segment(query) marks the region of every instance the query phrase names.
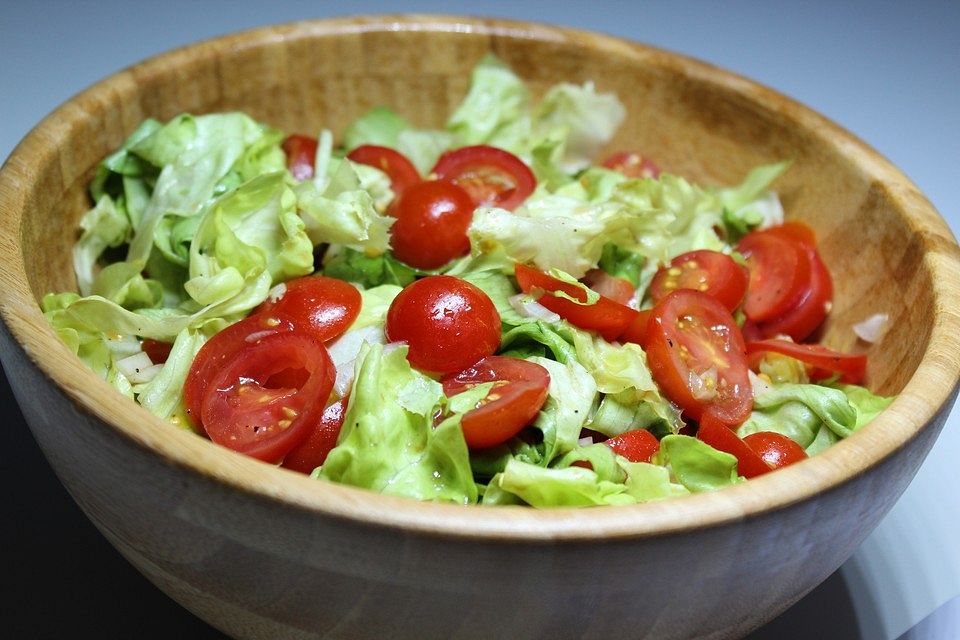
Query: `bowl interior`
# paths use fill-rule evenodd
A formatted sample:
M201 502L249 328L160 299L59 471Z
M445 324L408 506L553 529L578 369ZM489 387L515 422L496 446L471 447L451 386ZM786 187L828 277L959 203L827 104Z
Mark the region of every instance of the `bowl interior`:
M323 127L339 133L354 118L376 104L390 106L419 126L440 126L466 91L471 67L488 51L499 55L539 93L556 81L594 82L599 90L617 93L629 116L608 150L641 150L668 171L705 184L733 184L758 164L791 158L793 165L776 185L789 218L807 220L817 231L823 257L835 280L834 310L822 331L823 342L837 349L869 352L869 387L886 394L903 392L930 347L931 334L941 321L944 298L939 291L933 250L950 252L956 270L955 246L945 225L911 183L879 156L831 123L778 94L703 63L610 38L559 29L491 21L421 18L332 21L267 28L178 50L123 71L77 97L46 120L13 156L5 198L21 212L16 230L21 246L13 250L34 301L48 292L76 289L70 256L79 217L90 205L86 190L98 162L118 146L146 116L165 120L179 113L239 110L289 132L315 133ZM850 327L877 312L890 314L889 332L874 346L859 342ZM920 428L938 406L912 417L904 432ZM38 308L25 309L37 331L44 331ZM877 456L898 446L892 441ZM57 340L48 329L43 341Z

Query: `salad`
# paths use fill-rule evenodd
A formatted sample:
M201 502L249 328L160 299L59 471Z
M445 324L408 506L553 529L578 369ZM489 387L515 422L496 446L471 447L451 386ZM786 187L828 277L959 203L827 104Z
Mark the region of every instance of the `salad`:
M626 114L617 98L586 85L558 84L537 101L519 78L498 59L486 56L474 69L468 93L441 130L417 128L389 108L376 107L349 125L337 145L327 129L316 136L288 135L240 113L181 115L165 123L147 119L98 169L89 190L95 205L84 215L73 257L79 293L50 293L43 300L44 315L65 343L95 372L149 412L232 450L318 478L421 500L543 507L629 504L721 488L814 455L862 427L892 401L862 387L867 359L807 343L829 311L833 286L809 226L786 221L772 184L789 163L756 167L737 187L705 188L665 172L636 152L621 152L596 163Z

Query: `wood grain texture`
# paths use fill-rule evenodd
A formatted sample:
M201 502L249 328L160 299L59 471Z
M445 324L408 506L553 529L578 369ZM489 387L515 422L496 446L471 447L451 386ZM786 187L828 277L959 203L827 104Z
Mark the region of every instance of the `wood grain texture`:
M25 139L0 171L0 356L31 429L64 484L104 535L151 580L200 617L238 638L736 637L777 615L836 569L874 527L910 481L943 425L960 373L960 252L945 223L909 180L867 146L825 119L774 92L700 62L607 37L551 27L487 20L417 16L348 19L283 25L222 38L165 54L110 77L53 112ZM839 349L869 351L871 387L900 396L873 424L809 461L721 492L632 507L543 511L422 504L319 482L244 458L161 422L98 381L59 341L43 320L36 301L47 291L74 288L69 255L94 168L144 117L168 118L179 113L239 109L289 131L341 130L353 117L375 104L391 105L418 125L438 126L465 92L469 69L488 50L502 57L540 92L556 80L595 81L601 91L615 91L628 108L628 120L610 149L641 148L670 171L707 183L733 183L758 163L792 157L794 165L778 184L788 215L813 224L836 283L835 310L823 332L824 342ZM857 343L850 326L876 312L890 313L892 329L874 346Z

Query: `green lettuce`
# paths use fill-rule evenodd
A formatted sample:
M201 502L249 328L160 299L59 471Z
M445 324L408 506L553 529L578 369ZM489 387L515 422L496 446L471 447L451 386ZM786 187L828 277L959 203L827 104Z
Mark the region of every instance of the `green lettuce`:
M737 459L733 455L716 450L697 438L681 435L669 435L660 440L660 449L654 459L662 465L669 465L672 475L687 489L692 492L701 492L715 490L739 482L737 471Z

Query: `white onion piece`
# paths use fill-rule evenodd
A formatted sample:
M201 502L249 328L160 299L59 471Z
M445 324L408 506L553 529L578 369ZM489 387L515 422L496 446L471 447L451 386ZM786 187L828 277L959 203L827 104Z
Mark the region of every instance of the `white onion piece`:
M139 340L134 336L117 334L113 336L105 338L105 342L112 355L121 358L137 354L142 351L141 344Z
M588 437L580 438L578 441L578 445L583 447L588 446L593 444L593 440L592 436L586 436Z
M268 300L273 303L277 302L285 295L287 288L285 283L280 283L269 290L268 295Z
M135 354L119 360L116 363L117 368L131 383L136 384L147 382L157 373L157 368L162 368L162 365L154 365L147 354L141 351Z
M873 343L879 340L885 333L888 327L889 318L888 314L883 313L873 315L861 322L852 326L853 330L860 339L867 342Z
M339 397L344 397L349 391L355 376L355 363L363 344L384 344L385 340L382 328L375 326L370 326L360 329L349 331L326 347L336 370L336 379L334 385L334 390Z
M752 371L748 371L749 380L751 384L753 397L756 398L765 393L773 389L772 385L769 384Z
M559 315L543 306L535 300L531 299L527 294L521 293L509 298L509 303L521 316L534 318L550 322L559 322L561 318Z
M745 206L744 209L751 208L763 217L758 229L766 229L784 224L784 212L778 196L775 192L769 191L763 196Z

